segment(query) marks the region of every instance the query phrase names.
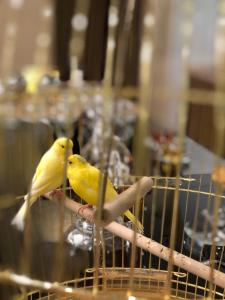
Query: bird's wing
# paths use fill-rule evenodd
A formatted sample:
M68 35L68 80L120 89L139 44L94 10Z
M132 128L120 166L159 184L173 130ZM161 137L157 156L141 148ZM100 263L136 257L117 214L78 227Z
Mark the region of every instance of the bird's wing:
M72 179L73 184L72 185L76 193L86 202L92 205L96 205L96 204L98 200L98 176L99 176L98 172L96 172L92 170L90 171L89 167L85 168L84 168L74 171L73 180Z
M39 196L51 191L54 189L55 189L61 185L62 184L62 180L60 174L56 174L54 173L50 175L50 174L46 172L46 173L43 174L38 176L34 183L33 184L32 182L31 191L32 196L40 197Z
M32 196L36 196L37 197L54 189L61 185L63 178L63 164L60 158L56 157L56 155L48 151L42 158L37 168L34 176L32 182L31 188L31 192Z
M97 168L90 166L89 165L86 169L86 180L88 181L89 187L89 188L98 192L99 186L100 176L100 172Z
M49 149L42 157L37 167L34 175L32 181L33 184L39 176L43 173L43 170L45 173L46 166L51 165L52 157L51 149Z
M46 164L48 164L48 158L51 158L51 154L49 149L42 157L35 171L34 175L32 179L32 184L35 183L35 182L39 176L43 173L44 170L42 169L45 169Z
M100 171L96 168L90 165L84 168L76 168L72 174L69 179L70 183L76 194L86 202L92 205L96 205L98 200L99 194ZM106 202L109 201L114 198L117 194L113 187L113 186L109 179L108 178L106 193Z
M101 173L100 170L92 166L90 167L89 167L87 172L88 182L90 182L90 187L98 193L99 190L100 178ZM113 199L117 196L117 193L112 184L109 178L107 180L107 184L105 197L105 201L107 202Z

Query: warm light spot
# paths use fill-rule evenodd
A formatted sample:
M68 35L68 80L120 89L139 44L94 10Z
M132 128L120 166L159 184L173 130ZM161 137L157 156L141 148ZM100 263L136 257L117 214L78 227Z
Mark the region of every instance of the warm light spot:
M220 19L219 17L218 24L219 26L224 27L225 27L225 17L221 17Z
M113 39L109 39L108 44L109 49L112 50L115 48L115 41Z
M220 166L215 169L212 174L212 180L217 183L222 185L225 186L225 165L221 166Z
M24 68L22 73L27 83L27 92L32 94L36 92L37 92L39 82L43 75L45 71L41 68L40 67L31 65Z
M66 287L65 290L67 293L72 293L73 291L73 289L69 287Z
M45 289L50 289L51 287L51 283L47 282L45 282L44 281L43 286Z
M83 31L87 28L88 24L88 20L86 16L84 14L80 13L79 13L75 15L74 15L71 22L72 24L73 29L77 31Z
M21 9L24 4L24 0L10 0L9 3L11 8L14 9Z
M148 42L144 42L142 47L141 50L141 61L144 62L144 61L148 62L151 58L152 54L152 44Z
M155 23L155 17L151 14L147 14L144 18L144 25L147 27L152 27Z
M51 7L45 7L42 11L42 15L47 18L52 16L53 15L53 11Z
M119 21L117 9L115 7L111 7L109 14L108 26L109 25L111 27L115 27L117 26Z

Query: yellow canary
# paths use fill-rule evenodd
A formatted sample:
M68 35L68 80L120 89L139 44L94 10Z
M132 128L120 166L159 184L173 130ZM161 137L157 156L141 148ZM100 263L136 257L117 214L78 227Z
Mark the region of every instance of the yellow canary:
M68 164L67 175L71 186L77 195L86 202L91 205L96 205L98 200L98 196L100 175L100 170L95 167L90 165L82 156L76 154L70 156L68 160ZM112 184L108 178L106 187L105 198L105 202L108 202L114 199L118 195ZM135 216L128 210L124 214L133 224L135 221ZM138 230L142 232L144 227L142 225L138 220L137 225Z
M55 189L59 187L63 182L64 165L65 161L66 149L68 142L68 155L69 157L72 153L73 142L69 139L67 142L67 138L63 137L57 139L50 148L43 156L40 161L36 169L36 171L33 177L31 185L30 194L28 194L24 197L25 201L24 203L12 221L11 224L16 226L18 229L23 230L24 226L24 220L26 216L28 207L28 196L30 205L31 205L36 201L38 197Z

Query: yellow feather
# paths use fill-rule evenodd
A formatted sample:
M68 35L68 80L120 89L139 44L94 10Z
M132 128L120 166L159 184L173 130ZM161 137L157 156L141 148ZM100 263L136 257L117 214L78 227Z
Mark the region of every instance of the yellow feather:
M30 206L36 201L38 197L55 189L61 185L63 181L64 164L65 158L65 154L67 142L67 138L58 138L51 147L43 156L40 161L32 180L29 198ZM24 219L26 215L27 211L28 203L28 194L25 197L25 202L16 215L12 221L12 224L16 226L17 228L22 230L24 225ZM69 139L68 145L69 155L72 153L73 142Z
M69 157L68 174L68 178L71 186L77 195L86 202L91 205L97 205L99 188L100 174L100 170L94 167L89 164L79 155L73 155ZM118 195L112 184L109 178L107 181L105 197L105 202L111 201ZM133 223L135 223L135 217L130 211L126 211L124 215ZM137 220L137 228L141 231L143 231L143 227L141 223Z

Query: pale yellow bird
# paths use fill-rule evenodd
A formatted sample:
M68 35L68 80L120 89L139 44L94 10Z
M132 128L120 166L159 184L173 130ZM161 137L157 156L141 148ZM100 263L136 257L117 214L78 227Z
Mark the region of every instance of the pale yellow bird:
M36 171L33 177L31 185L30 194L28 194L24 197L25 201L20 209L12 221L11 224L16 226L18 229L23 230L24 226L24 221L27 213L28 207L28 200L31 206L37 199L39 197L59 187L63 183L64 167L66 154L66 150L69 157L72 153L73 142L69 139L63 137L57 139L50 148L43 156L40 161L36 169Z
M100 170L93 166L88 163L82 156L76 154L69 157L68 161L68 165L67 174L70 184L73 189L78 196L90 205L96 205L98 200L98 196L100 175ZM106 187L105 198L105 202L112 201L118 195L112 184L108 178ZM124 214L133 224L135 221L135 216L128 210ZM141 223L137 220L137 227L139 231L143 232L143 227Z

